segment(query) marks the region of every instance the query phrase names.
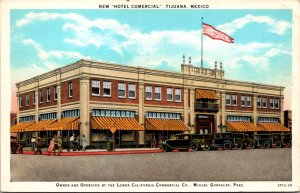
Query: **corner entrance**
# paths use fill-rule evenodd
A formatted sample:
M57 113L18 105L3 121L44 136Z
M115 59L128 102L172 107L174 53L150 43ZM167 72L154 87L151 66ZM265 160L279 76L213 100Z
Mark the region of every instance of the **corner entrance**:
M197 133L202 134L213 133L215 132L214 115L205 115L199 114L197 115L196 116L196 127Z

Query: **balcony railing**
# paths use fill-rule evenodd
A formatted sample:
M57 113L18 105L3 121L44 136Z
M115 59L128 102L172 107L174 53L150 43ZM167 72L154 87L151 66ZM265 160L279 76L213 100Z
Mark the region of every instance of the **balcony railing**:
M205 111L218 112L219 110L219 104L212 103L208 102L196 102L194 106L195 111Z

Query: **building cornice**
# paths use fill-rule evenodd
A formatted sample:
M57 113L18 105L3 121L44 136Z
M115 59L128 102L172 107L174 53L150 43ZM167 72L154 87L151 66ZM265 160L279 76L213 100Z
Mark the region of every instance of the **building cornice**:
M119 71L133 73L137 73L141 75L163 76L164 77L175 78L184 80L208 82L212 83L216 83L226 85L233 85L249 87L253 88L253 92L255 92L255 89L265 89L283 91L285 87L281 86L271 85L244 81L225 79L212 78L193 75L184 74L180 72L175 72L158 70L141 67L136 67L125 65L97 61L82 59L81 60L57 69L51 71L29 79L24 81L19 82L15 85L18 87L23 86L37 82L57 75L63 73L82 67L90 67L103 69ZM146 81L142 76L139 80ZM188 84L184 84L182 85L189 86ZM84 74L87 76L89 74ZM78 76L80 76L80 72ZM226 90L226 88L223 89Z

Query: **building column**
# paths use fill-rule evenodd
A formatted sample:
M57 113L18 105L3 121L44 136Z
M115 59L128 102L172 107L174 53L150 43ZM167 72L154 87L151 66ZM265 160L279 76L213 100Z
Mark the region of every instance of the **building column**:
M17 125L19 123L20 111L20 100L19 96L20 96L18 91L16 97L17 95L17 114L16 112Z
M183 117L184 124L187 125L189 124L189 120L188 107L188 96L189 98L188 93L188 89L186 88L184 88L183 97L183 102L184 106ZM186 133L190 133L187 131L183 132Z
M253 123L256 127L257 125L258 118L257 113L257 95L253 95Z
M61 118L61 86L59 82L56 86L57 86L57 119L60 120ZM57 136L61 136L62 135L62 131L57 131Z
M38 86L34 91L35 97L35 122L38 123L39 121L39 98L38 96L39 90ZM39 136L39 133L41 132L36 131L35 134L35 136Z
M194 108L195 96L195 89L190 89L190 126L192 130L191 133L196 133L195 122L195 112Z
M139 88L139 93L138 91L139 98L138 115L139 119L139 123L145 128L144 111L144 83L142 82L138 84ZM138 131L138 136L139 134L138 140L139 138L138 144L140 145L144 145L145 143L145 131Z
M227 93L223 92L221 94L221 117L222 115L221 121L221 125L222 127L219 128L221 129L217 132L225 132L227 130L226 127L226 115L227 117L226 110L226 94Z
M216 123L217 133L219 133L221 129L222 125L221 117L222 113L221 111L222 109L222 92L217 92L218 93L216 93L218 97L219 95L219 109L217 113L216 114Z
M90 143L90 130L89 111L89 78L87 77L81 77L80 80L80 137L82 137L83 133L86 137L87 141L87 145L91 144ZM81 142L80 143L81 145Z
M284 125L284 113L283 109L284 103L284 97L281 97L280 100L280 108L279 106L280 112L280 121L281 125Z

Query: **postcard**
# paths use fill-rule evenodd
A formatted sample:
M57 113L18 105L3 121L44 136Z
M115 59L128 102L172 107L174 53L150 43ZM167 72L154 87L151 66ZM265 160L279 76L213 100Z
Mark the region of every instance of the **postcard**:
M143 0L59 1L37 1L5 0L0 3L1 9L1 192L160 192L221 192L278 191L283 192L300 191L299 120L299 37L299 1L206 1L187 0L181 1L161 0L147 1Z

